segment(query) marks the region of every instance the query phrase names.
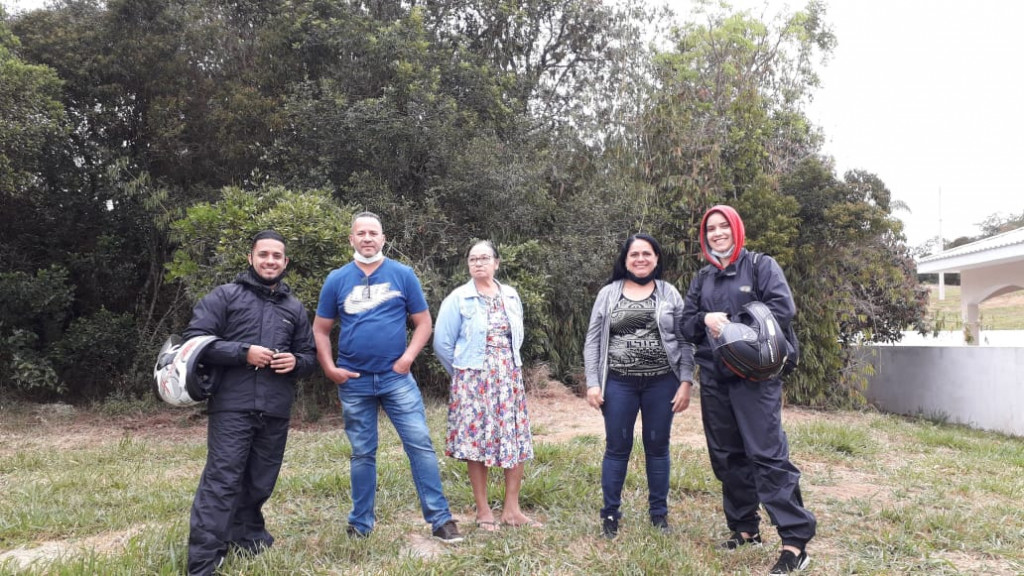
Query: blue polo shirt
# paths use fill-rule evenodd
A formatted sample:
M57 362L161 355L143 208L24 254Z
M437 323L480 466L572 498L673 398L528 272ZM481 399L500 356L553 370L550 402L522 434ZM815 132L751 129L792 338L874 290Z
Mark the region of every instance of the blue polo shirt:
M407 317L425 311L428 307L420 282L410 267L386 258L370 276L365 275L354 262L333 271L329 274L322 288L316 313L320 317L339 320L340 326L336 365L357 372L381 373L390 371L394 363L405 351L407 344Z

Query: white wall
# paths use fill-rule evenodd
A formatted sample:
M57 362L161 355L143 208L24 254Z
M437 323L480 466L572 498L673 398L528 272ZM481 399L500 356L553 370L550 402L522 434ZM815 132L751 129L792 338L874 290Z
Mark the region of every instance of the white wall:
M859 349L875 367L875 375L870 378L866 394L870 402L885 412L943 418L947 421L1018 436L1024 436L1024 348L971 347L867 346Z

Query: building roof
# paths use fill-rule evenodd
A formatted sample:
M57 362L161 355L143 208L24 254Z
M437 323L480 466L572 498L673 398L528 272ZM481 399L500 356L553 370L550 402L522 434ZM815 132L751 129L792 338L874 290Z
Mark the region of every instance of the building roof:
M917 264L917 273L948 273L1003 264L1020 261L1024 261L1024 227L986 238L929 256L920 259Z

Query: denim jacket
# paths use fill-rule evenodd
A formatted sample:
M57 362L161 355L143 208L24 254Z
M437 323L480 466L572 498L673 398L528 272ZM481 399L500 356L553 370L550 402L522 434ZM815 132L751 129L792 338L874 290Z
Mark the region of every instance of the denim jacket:
M486 356L486 339L488 327L487 306L485 299L479 295L472 279L448 295L442 303L438 315L433 338L433 348L437 357L450 375L454 375L455 369L483 369ZM520 348L524 340L523 311L522 301L516 290L510 286L500 284L496 281L511 327L513 357L516 366L522 366Z
M694 347L678 333L676 325L683 312L684 304L683 298L672 284L655 279L657 300L655 313L661 341L674 374L680 382L692 382L694 366ZM603 287L599 293L594 304L584 347L584 359L587 388L600 387L603 394L607 376L607 354L612 310L622 295L624 280L617 280Z

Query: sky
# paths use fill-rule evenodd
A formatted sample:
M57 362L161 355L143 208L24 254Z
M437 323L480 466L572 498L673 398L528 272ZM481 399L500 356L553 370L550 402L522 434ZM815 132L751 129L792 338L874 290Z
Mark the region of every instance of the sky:
M1024 90L1022 51L1017 37L1024 18L1024 2L1013 0L826 0L826 16L839 42L829 62L819 67L822 84L807 109L808 117L824 130L824 152L835 159L838 176L853 168L876 174L908 209L894 215L904 222L909 246L913 247L940 236L948 240L980 234L979 224L994 213L1004 217L1024 213L1024 181L1015 170L1024 166ZM780 10L793 11L806 3L780 0L731 0L732 6L771 16ZM9 9L43 6L45 0L0 0ZM688 12L693 0L648 0L653 4L669 3L676 11Z
M894 215L904 222L908 243L912 248L940 235L947 240L980 234L979 224L994 213L1006 217L1024 212L1024 181L1016 171L1024 166L1024 86L1020 28L1024 18L1024 2L1009 0L826 0L826 21L830 23L838 44L830 60L819 70L822 83L806 111L811 120L824 129L824 152L835 159L838 176L853 168L878 175L896 199L906 204L909 211L898 211ZM802 8L806 2L732 0L733 7L750 9L754 15ZM673 0L668 3L681 12L692 3L685 0Z

